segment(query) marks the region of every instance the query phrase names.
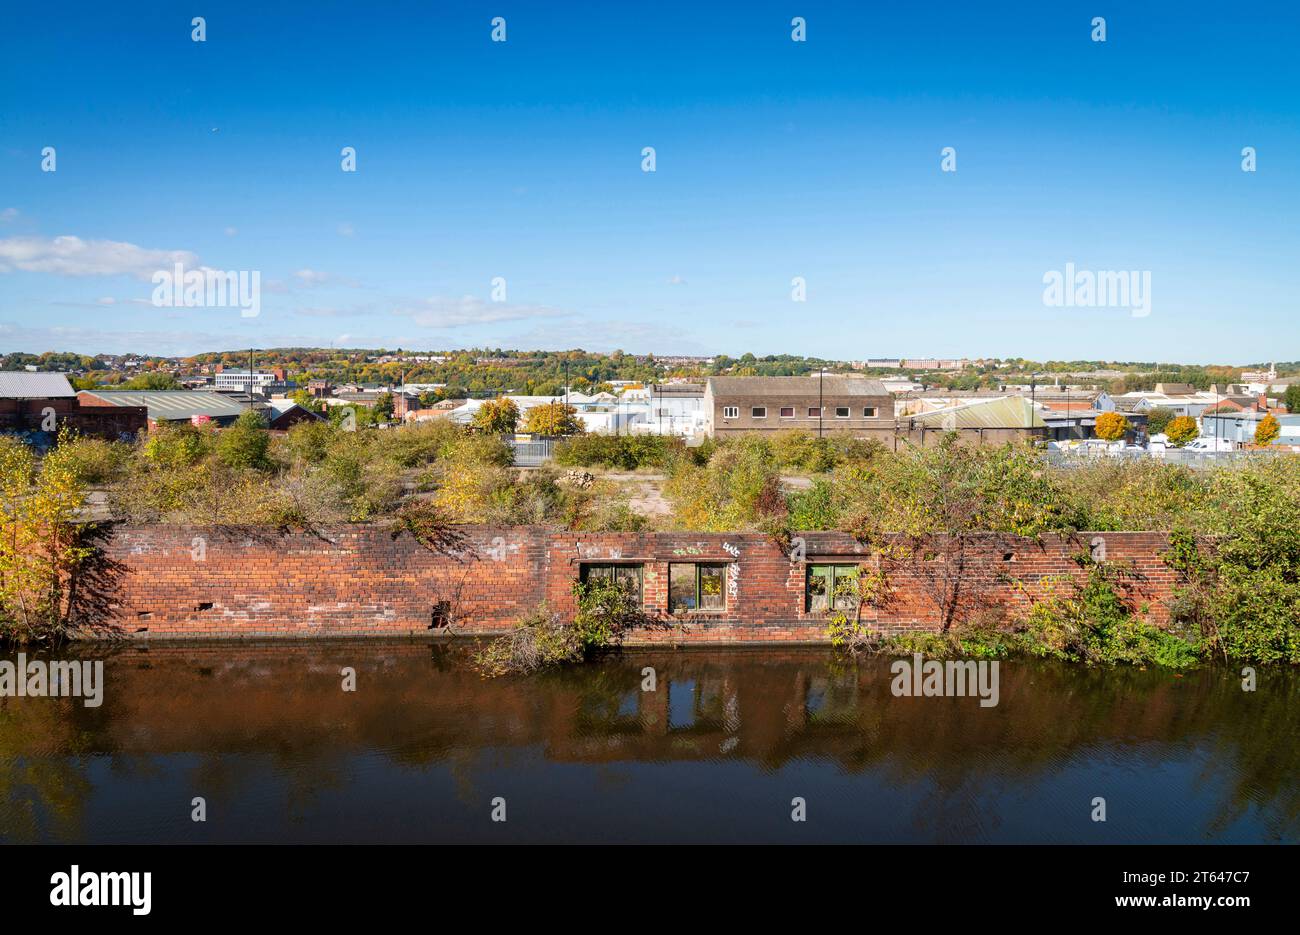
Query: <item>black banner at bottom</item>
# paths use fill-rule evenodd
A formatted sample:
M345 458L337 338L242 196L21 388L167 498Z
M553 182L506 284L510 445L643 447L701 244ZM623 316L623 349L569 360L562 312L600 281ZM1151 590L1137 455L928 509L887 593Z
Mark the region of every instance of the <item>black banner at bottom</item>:
M1183 846L978 846L879 846L724 856L707 847L691 857L661 853L662 848L574 848L558 859L483 847L233 847L8 846L6 915L12 920L29 917L125 923L192 921L215 923L284 918L295 922L404 919L423 908L449 902L487 910L488 915L572 906L665 912L665 898L722 899L729 913L744 914L746 900L765 913L777 900L795 909L850 900L877 919L971 920L973 913L1053 912L1056 918L1130 917L1185 922L1193 918L1230 922L1264 910L1276 916L1294 902L1293 851L1285 847Z

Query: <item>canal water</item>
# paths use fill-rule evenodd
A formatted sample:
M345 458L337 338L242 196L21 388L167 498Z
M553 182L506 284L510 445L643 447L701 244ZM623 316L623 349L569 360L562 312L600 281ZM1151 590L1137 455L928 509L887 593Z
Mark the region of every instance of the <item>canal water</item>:
M464 645L352 640L348 642L75 647L58 656L104 660L104 696L98 708L70 698L0 698L0 842L18 842L1300 842L1300 679L1293 670L1260 668L1257 691L1243 692L1238 671L1213 667L1180 675L1163 670L1093 669L1027 661L1002 662L997 706L982 707L977 698L894 697L888 659L847 661L815 649L629 651L599 663L524 677L484 680L469 666ZM355 671L355 691L344 691L344 668ZM1105 799L1105 822L1092 819Z

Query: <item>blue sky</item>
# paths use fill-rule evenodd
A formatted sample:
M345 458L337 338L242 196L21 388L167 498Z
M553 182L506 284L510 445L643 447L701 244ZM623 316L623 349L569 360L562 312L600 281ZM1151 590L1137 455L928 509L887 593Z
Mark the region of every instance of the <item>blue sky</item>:
M1296 358L1300 285L1300 11L1289 3L743 3L569 4L554 2L228 4L204 0L183 10L172 3L6 5L0 36L0 350L177 353L296 344L430 348L486 346L700 353L801 353L831 357L983 355L1237 363ZM261 272L262 313L246 319L234 308L154 308L149 274L177 255L191 265ZM1151 271L1151 311L1045 306L1043 275L1073 262L1078 269ZM791 17L807 19L807 42L791 42ZM1242 147L1257 149L1258 172L1241 172ZM506 17L507 42L490 41L492 17ZM342 147L356 147L357 172L340 171ZM193 15L206 17L207 42L191 41ZM1092 17L1106 17L1107 42L1091 41ZM957 172L940 171L943 147L956 148ZM56 148L57 172L41 172L41 150ZM791 279L807 281L807 302L791 302ZM656 148L656 172L642 172L642 147ZM492 278L506 279L506 302L492 302Z

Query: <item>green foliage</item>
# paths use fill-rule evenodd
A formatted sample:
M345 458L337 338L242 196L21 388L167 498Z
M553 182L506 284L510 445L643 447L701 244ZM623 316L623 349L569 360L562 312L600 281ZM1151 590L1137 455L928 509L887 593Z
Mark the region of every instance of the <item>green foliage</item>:
M846 462L868 460L885 449L881 442L855 439L846 434L836 433L821 437L802 430L788 430L775 433L771 443L773 454L781 468L810 473L825 473Z
M630 630L644 623L646 619L640 604L640 596L636 590L612 579L602 578L573 583L573 591L577 604L573 625L584 654L589 655L618 646Z
M372 407L371 407L376 420L384 422L392 421L394 413L394 401L391 393L386 392L379 395Z
M211 450L213 434L211 429L201 428L188 424L172 426L163 426L147 437L143 449L143 457L157 466L175 469L192 466L204 458Z
M491 641L475 654L476 665L484 676L529 673L546 667L576 663L618 647L630 630L646 622L637 592L609 579L574 583L573 593L576 599L576 609L573 621L568 623L542 605L527 615L505 636Z
M1184 535L1169 560L1185 581L1179 611L1188 622L1198 624L1213 653L1233 660L1300 663L1300 458L1275 458L1247 469L1214 471L1199 528L1211 537L1197 544Z
M70 433L65 429L60 432L58 443L39 463L27 446L12 438L0 436L0 638L13 642L51 642L61 639L76 621L74 577L94 553L84 540L86 526L79 517L87 495L81 476L82 466Z
M788 497L789 509L789 528L796 530L823 530L836 528L842 512L842 506L837 499L835 483L827 478L816 478L809 489L793 491Z
M271 467L266 454L271 440L265 422L260 413L250 409L242 413L233 425L218 433L215 448L217 458L225 466L233 469L248 468L262 470Z
M643 468L669 469L686 454L686 447L680 438L650 435L611 436L590 434L567 438L555 445L553 456L557 465L579 467L602 467L607 469L632 470Z
M68 433L59 443L63 450L61 454L79 483L89 485L105 484L121 476L130 463L132 448L129 444L82 436L75 436Z
M181 389L180 385L172 374L163 372L147 372L120 383L112 388L122 390L147 391L154 392Z
M755 436L744 436L716 449L703 467L683 462L673 474L665 487L665 493L674 505L674 519L682 528L704 531L710 530L775 529L785 523L788 510L768 440Z
M1147 412L1147 430L1149 435L1153 435L1165 433L1169 423L1177 417L1177 412L1167 407L1156 407Z
M1300 413L1300 382L1293 382L1289 384L1284 397L1284 403L1289 414L1296 414Z
M1058 581L1054 590L1046 599L1035 602L1028 615L1019 642L1024 651L1034 655L1074 662L1110 664L1150 664L1178 668L1194 665L1199 655L1196 643L1151 625L1132 612L1116 588L1116 582L1122 578L1122 572L1109 565L1089 565L1087 580L1081 584L1072 579Z
M916 536L990 531L1024 535L1075 528L1079 518L1063 494L1060 476L1046 467L1037 452L1029 446L1009 444L996 449L964 446L951 434L936 446L873 459L836 474L844 502L854 505L844 525L863 541L878 540L888 532Z

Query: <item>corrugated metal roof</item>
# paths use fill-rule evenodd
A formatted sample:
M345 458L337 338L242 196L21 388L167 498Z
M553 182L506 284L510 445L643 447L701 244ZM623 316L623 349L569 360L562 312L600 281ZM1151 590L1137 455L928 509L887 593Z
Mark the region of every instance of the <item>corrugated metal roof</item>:
M48 398L75 397L76 393L63 373L48 372L0 371L0 398Z
M88 391L97 398L115 406L145 406L148 410L148 418L152 420L185 420L197 415L214 418L237 417L248 407L221 394L201 391L160 391L146 392L124 391Z
M934 411L913 417L917 423L932 428L947 430L1042 427L1047 426L1038 410L1026 398L1010 396L997 399L981 401Z
M742 377L709 377L708 382L714 396L755 396L772 395L808 397L814 398L821 394L825 396L865 396L886 397L891 395L888 390L880 381L848 376L826 376L820 379L815 376L746 376Z

